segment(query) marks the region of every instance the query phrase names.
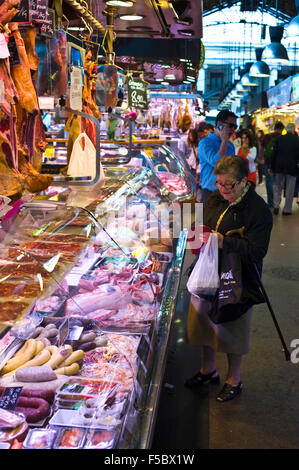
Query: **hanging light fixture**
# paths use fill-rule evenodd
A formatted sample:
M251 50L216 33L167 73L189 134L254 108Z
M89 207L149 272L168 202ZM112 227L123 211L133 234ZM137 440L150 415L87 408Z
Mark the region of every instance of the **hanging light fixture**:
M242 76L241 81L242 85L246 88L247 87L252 87L260 85L258 83L258 82L251 77L250 77L249 73L246 73L246 74Z
M299 35L299 0L295 0L295 3L297 12L297 16L293 18L289 24L286 29L286 36L289 38L294 37L298 37Z
M285 63L289 60L286 48L280 42L283 36L283 30L284 30L283 26L269 26L269 30L271 41L269 45L264 48L262 55L262 59L274 64Z
M256 56L256 62L250 67L249 74L250 77L256 77L261 78L270 76L270 71L269 67L266 62L265 62L261 60L263 51L265 49L261 48L256 48L255 52Z

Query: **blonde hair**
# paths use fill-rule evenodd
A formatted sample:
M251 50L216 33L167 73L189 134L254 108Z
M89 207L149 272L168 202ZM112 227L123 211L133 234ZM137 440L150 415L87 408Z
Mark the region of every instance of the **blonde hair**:
M246 160L239 156L228 155L230 156L225 156L220 158L217 162L214 169L214 175L225 174L229 174L235 177L239 181L248 176L249 169L248 168L248 164Z

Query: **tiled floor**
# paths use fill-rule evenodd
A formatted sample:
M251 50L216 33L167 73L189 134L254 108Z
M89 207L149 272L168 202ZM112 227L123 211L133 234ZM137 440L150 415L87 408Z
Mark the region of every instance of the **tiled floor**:
M189 301L185 275L182 280L173 332L169 348L169 353L164 382L160 400L158 416L152 447L156 449L299 449L299 363L287 362L277 333L266 304L255 307L252 323L250 353L244 357L242 368L242 378L244 385L244 393L231 402L222 404L215 401L216 393L221 385L206 390L199 394L183 387L184 379L192 375L200 368L201 354L200 348L185 345L185 327ZM292 340L297 339L299 348L299 252L298 248L299 232L299 207L294 200L292 217L274 216L274 223L269 250L264 262L263 281L273 308L289 349L299 361L299 349L297 354L291 346ZM222 354L217 354L217 365L221 378L224 378L226 370L226 357ZM256 189L265 198L265 189L263 184ZM191 258L188 252L185 261L185 270Z

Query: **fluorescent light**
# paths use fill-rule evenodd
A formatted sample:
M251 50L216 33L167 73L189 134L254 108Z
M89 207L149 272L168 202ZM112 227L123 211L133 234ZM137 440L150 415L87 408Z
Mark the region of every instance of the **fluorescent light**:
M136 21L144 19L142 15L133 14L131 15L121 15L120 18L121 20L128 21Z
M133 2L128 0L109 0L105 2L108 6L123 7L131 7L133 6Z
M162 85L169 85L169 82L165 81L161 82Z

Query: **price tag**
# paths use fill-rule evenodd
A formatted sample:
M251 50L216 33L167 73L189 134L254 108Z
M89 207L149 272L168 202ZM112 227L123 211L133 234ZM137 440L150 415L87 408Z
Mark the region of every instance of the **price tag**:
M23 387L8 387L6 388L5 388L0 401L0 408L2 408L8 410L14 410L16 406L19 397L21 393Z
M59 343L58 346L59 346L63 345L66 338L68 337L69 333L69 323L68 318L60 325L59 329L58 338Z
M145 369L146 372L146 369L145 364L146 364L149 351L149 344L146 339L144 335L142 335L137 349L137 354Z
M48 8L46 12L46 19L40 23L40 34L43 36L51 38L54 37L55 29L55 13L53 9Z
M148 109L148 101L147 84L143 81L138 81L131 78L128 82L128 102L129 106L141 109Z
M150 158L154 158L153 149L151 148L144 148L144 151Z
M50 146L50 144L45 150L44 155L43 153L44 157L50 158L54 158L54 146Z
M15 35L14 34L9 37L8 47L9 51L9 60L11 68L13 66L20 65L21 63L21 61L19 55L17 46L16 41Z
M70 108L73 110L77 111L81 111L82 109L82 69L78 67L73 66L72 69L71 73L70 98Z
M79 340L80 337L84 329L84 328L77 325L76 325L71 328L70 327L68 338L70 340L76 341Z

